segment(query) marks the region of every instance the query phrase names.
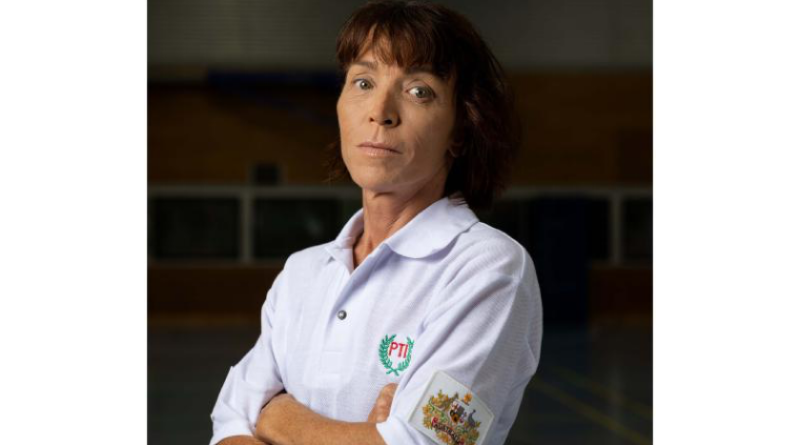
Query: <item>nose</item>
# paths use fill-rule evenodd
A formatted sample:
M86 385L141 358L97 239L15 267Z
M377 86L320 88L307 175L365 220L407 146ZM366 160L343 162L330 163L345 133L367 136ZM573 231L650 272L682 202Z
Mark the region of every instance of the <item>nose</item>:
M391 92L387 91L382 94L375 94L375 101L372 106L369 116L370 123L376 123L380 126L393 127L399 125L399 116Z

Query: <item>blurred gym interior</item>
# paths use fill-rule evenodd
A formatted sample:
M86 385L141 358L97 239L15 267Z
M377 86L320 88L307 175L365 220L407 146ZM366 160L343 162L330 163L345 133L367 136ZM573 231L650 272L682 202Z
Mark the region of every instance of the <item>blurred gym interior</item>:
M211 436L210 412L230 366L234 365L254 344L259 332L259 313L267 291L289 253L332 240L361 203L357 187L326 183L325 147L337 137L335 104L340 86L334 63L334 43L339 26L361 2L309 0L300 2L192 1L164 0L148 4L148 443L173 445L207 443ZM492 210L478 213L481 220L508 233L528 249L536 266L543 298L545 329L540 367L530 384L507 444L651 444L652 438L652 2L635 0L505 2L441 1L466 15L476 25L509 72L524 130L522 150L513 170L511 187Z

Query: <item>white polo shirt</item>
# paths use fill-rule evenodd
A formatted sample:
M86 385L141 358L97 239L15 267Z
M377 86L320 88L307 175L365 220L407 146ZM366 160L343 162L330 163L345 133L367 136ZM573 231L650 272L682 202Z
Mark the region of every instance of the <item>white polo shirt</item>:
M253 435L260 410L282 388L315 412L330 418L353 422L366 421L381 388L392 381L398 384L388 420L376 426L388 445L425 444L436 443L408 420L428 396L424 393L435 372L442 371L466 387L475 398L492 413L494 421L480 439L483 444L503 444L517 413L525 388L538 366L542 333L541 297L533 263L525 249L506 234L480 222L463 201L444 197L418 214L415 218L382 243L354 270L351 246L363 229L363 209L352 217L334 241L292 254L270 289L261 311L261 333L254 347L229 371L211 415L213 423L212 445L230 435ZM439 426L459 420L440 415Z

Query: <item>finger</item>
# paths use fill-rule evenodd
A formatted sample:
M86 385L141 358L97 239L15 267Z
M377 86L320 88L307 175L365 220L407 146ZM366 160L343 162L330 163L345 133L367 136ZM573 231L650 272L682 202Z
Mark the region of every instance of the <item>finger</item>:
M381 391L381 395L387 395L393 397L395 393L398 386L396 383L391 383L384 386Z
M383 422L383 421L387 420L389 416L390 410L388 406L382 406L377 404L370 413L368 417L368 422L377 423Z
M390 412L390 409L386 408L388 409L380 409L376 410L375 416L377 420L377 422L381 422L386 420L389 416Z

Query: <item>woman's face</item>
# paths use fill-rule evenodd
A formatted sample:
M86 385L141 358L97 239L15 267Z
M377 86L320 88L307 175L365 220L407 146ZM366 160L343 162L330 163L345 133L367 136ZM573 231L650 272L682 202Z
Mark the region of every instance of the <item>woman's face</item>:
M407 69L381 63L369 49L349 67L345 83L337 104L337 110L341 139L342 157L353 180L363 189L378 193L397 193L412 196L425 187L443 187L448 171L447 151L450 146L455 117L454 86L453 75L448 82L424 69Z

